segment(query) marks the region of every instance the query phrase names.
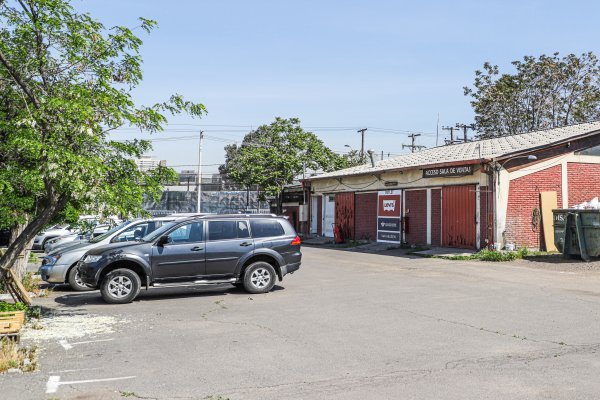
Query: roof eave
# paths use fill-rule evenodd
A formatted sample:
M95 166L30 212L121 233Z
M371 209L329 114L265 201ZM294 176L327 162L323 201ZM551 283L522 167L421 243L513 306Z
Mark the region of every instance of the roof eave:
M401 172L405 171L439 167L444 166L466 165L490 163L491 159L472 159L468 160L463 160L448 162L443 162L428 164L424 164L416 166L396 168L381 169L362 171L354 173L339 175L317 176L306 178L306 181L310 181L324 179L337 179L347 177L378 174L385 172Z

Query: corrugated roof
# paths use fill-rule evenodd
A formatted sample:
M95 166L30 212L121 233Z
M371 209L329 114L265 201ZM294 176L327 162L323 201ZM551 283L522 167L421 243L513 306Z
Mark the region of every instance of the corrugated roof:
M446 146L441 146L399 156L376 162L375 168L367 164L331 172L308 178L308 180L356 175L381 172L387 170L394 170L407 169L433 165L496 158L549 145L589 134L600 130L600 121L585 123L558 128L542 130L521 134Z

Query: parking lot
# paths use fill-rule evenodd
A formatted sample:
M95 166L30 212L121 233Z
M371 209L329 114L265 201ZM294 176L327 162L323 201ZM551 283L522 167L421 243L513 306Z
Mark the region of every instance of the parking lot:
M23 341L40 344L40 371L26 375L0 375L3 399L96 399L117 398L172 399L443 399L530 399L534 398L577 399L596 398L600 390L600 339L600 273L597 269L568 271L531 268L519 263L507 264L412 258L393 251L374 254L319 248L304 248L304 266L265 295L251 295L230 286L149 290L131 305L105 305L98 292L77 293L57 288L49 297L36 300L53 316L45 329L27 331Z

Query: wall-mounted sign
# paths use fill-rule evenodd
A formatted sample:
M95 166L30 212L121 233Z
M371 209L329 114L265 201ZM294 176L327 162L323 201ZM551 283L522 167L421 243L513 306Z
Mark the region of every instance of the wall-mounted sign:
M470 164L472 165L468 165L445 167L433 168L423 169L423 178L447 177L462 176L469 175L473 175L474 171L474 165Z
M400 230L400 219L398 218L389 218L379 217L378 220L378 230L389 231L394 231L399 232Z
M387 190L378 192L377 232L377 242L396 243L400 244L401 238L400 228L401 226L401 190Z

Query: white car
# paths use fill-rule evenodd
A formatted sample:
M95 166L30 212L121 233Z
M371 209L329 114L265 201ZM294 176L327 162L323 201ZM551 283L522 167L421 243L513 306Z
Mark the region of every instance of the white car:
M74 233L77 229L76 225L72 225L58 224L60 225L55 225L39 233L35 236L33 245L32 246L32 250L43 250L45 245L48 240L62 236L67 235Z

